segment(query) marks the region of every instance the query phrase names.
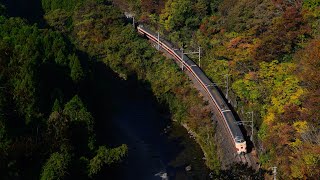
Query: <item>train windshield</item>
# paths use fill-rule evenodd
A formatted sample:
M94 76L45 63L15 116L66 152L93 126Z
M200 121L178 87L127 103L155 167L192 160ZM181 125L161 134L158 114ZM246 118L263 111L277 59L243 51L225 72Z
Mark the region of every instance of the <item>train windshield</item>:
M237 143L243 143L244 141L245 140L239 137L236 137L235 139Z

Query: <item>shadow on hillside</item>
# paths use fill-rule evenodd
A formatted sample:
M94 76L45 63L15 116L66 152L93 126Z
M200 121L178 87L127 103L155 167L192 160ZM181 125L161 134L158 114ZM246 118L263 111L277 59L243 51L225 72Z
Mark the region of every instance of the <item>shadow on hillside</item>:
M42 8L41 0L4 0L3 3L6 7L8 15L12 17L19 17L27 19L31 24L36 23L41 27L44 27L46 24L43 18L44 12Z

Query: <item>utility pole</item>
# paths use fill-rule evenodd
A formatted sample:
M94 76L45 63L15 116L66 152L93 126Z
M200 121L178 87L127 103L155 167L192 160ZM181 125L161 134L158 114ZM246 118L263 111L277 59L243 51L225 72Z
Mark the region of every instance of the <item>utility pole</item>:
M254 129L253 122L253 111L245 113L247 114L251 113L252 117L251 115L251 121L242 121L234 122L238 125L242 125L251 127L251 134L250 139L253 143L253 127ZM249 123L251 124L246 124Z
M277 172L277 167L272 167L273 173L273 179L276 180Z
M201 67L201 47L199 45L199 67Z
M160 49L160 39L159 32L157 32L157 38L158 42L157 46L158 52Z
M184 49L183 48L181 49L182 53L182 58L181 56L182 62L182 67L181 67L183 72L184 68Z
M229 85L229 74L224 75L226 76L226 98L228 101L228 97Z
M246 113L249 114L251 113L251 135L250 140L253 141L253 111L249 112ZM250 122L250 121L249 120L249 122Z
M187 54L198 54L199 67L201 67L201 63L200 65L201 61L201 48L199 45L198 51L194 52L182 53L186 55Z
M134 16L132 16L133 22L133 28L135 28L135 20Z

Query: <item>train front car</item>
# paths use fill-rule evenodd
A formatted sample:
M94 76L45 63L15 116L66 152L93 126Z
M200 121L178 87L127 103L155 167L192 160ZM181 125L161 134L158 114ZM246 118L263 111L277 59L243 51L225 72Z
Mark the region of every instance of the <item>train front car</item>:
M236 150L238 154L242 154L247 152L246 149L246 141L245 141L242 133L234 116L231 110L225 110L224 114L228 125L231 131L231 135L232 135Z
M142 26L141 24L137 26L138 33L141 33L139 34L144 35L145 34L143 28L143 24Z
M236 149L238 154L245 154L246 152L246 142L243 137L244 136L236 136L234 140Z

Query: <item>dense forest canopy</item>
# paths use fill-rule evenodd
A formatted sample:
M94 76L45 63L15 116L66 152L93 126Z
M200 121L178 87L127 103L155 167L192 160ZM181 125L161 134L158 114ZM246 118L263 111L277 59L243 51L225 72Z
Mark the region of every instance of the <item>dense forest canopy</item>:
M319 55L320 43L320 0L314 0L235 0L199 0L195 1L187 0L149 0L135 1L125 6L121 6L125 2L121 0L114 0L124 11L130 11L156 31L159 31L170 40L177 43L182 47L192 50L198 46L203 47L202 68L211 79L219 84L224 84L224 74L229 74L232 82L230 95L231 101L236 102L238 111L242 119L247 119L245 111L253 111L255 116L254 122L255 126L255 145L259 153L260 162L263 168L268 168L272 166L277 166L282 177L289 178L314 178L319 176L320 158L320 134L319 115L320 96L319 81L320 59Z
M84 177L95 177L104 166L120 161L125 157L127 149L125 145L110 149L95 142L95 121L84 99L86 86L92 77L92 69L90 58L82 58L78 52L83 52L93 59L101 57L102 61L125 79L134 74L139 80L150 83L150 88L159 101L169 107L173 119L186 125L199 135L198 142L206 153L207 165L212 169L220 168L213 142L213 133L208 106L191 86L186 77L172 62L168 61L148 45L124 19L123 12L131 12L139 22L149 26L153 30L158 31L169 40L186 49L190 50L202 46L202 67L205 73L224 90L225 75L228 74L231 82L229 96L242 120L248 120L245 112L254 111L254 143L263 169L278 166L278 174L285 179L314 179L320 176L320 126L319 122L320 96L319 78L320 62L320 0L138 0L42 0L41 3L48 28L42 29L21 18L8 17L5 6L0 5L0 153L0 169L5 178L24 177L47 179L58 179L71 176L81 171ZM25 164L38 164L31 169L25 169ZM81 136L81 143L74 135Z
M209 150L207 156L211 162L207 164L218 171L219 164L214 153L214 145L209 145L208 141L213 141L213 134L210 125L209 112L199 95L190 85L186 77L172 62L168 61L149 46L148 42L139 37L131 25L126 25L123 13L109 2L83 1L66 2L48 1L42 1L46 13L44 17L51 28L40 29L36 24L32 25L22 18L9 18L3 5L0 27L1 31L1 58L0 75L1 89L0 93L1 107L1 137L1 172L7 172L1 175L5 179L24 177L32 179L63 179L72 177L91 178L98 177L100 172L106 167L118 162L125 158L127 151L126 144L109 150L106 146L98 146L95 136L95 120L88 107L92 106L87 99L91 97L88 93L88 88L94 77L93 63L102 55L104 62L125 79L129 76L135 74L139 80L151 83L151 90L161 103L169 107L174 119L180 122L188 123L194 130L201 131L207 138L201 145ZM38 164L30 169L27 165ZM199 123L197 119L203 119Z
M124 145L110 150L104 146L97 146L95 141L94 120L86 105L78 94L86 92L85 87L91 79L89 62L84 58L79 58L78 53L65 36L59 32L49 29L39 29L36 25L32 25L20 18L6 17L5 7L1 5L0 28L0 153L0 163L1 179L14 179L20 177L32 179L59 179L66 177L95 176L104 165L118 162L126 155L127 147Z

